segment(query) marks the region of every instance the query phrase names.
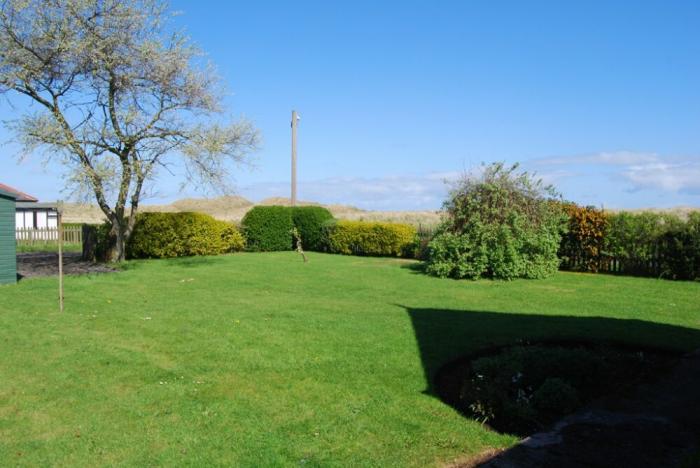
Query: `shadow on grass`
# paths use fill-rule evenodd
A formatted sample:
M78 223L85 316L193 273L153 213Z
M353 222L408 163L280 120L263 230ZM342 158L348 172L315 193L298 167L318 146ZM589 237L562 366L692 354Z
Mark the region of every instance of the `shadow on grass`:
M501 313L485 311L417 308L403 306L411 318L428 386L426 393L439 397L435 384L438 373L445 366L468 356L480 354L486 350L525 341L607 343L625 346L637 346L643 349L680 353L700 347L700 330L638 320L618 319L599 317L586 317Z
M426 263L423 261L417 261L411 263L403 264L399 267L402 269L405 269L410 271L415 274L427 274L426 269Z
M178 267L193 268L210 266L222 263L225 261L222 257L210 256L192 256L190 257L184 257L160 259L131 259L117 264L118 268L125 271L130 270L136 270L141 268L150 262L157 262L161 265L168 267Z
M174 267L179 267L194 268L198 267L209 266L222 263L226 260L222 257L212 256L194 256L190 257L184 257L169 259L166 261L167 266Z
M428 386L424 392L459 410L454 397L462 392L463 382L457 371L468 359L500 347L524 341L547 342L605 343L645 350L680 353L700 348L700 330L637 320L595 317L552 316L533 314L497 313L486 311L416 308L405 307L412 321ZM655 391L621 405L621 418L627 413L661 415L661 424L641 426L640 420L617 422L593 423L585 418L558 431L553 445L529 447L523 442L495 455L486 454L475 459L473 466L501 467L512 466L665 466L670 457L686 459L690 453L692 460L698 460L697 443L700 427L697 423L697 409L700 404L700 376L690 360L682 360L686 367L680 374L675 371L668 381L659 381ZM692 461L677 466L700 466Z

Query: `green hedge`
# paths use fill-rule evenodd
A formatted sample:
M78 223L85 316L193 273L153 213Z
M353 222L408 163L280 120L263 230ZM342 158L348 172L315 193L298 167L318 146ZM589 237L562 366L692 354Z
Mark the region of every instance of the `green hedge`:
M247 212L242 221L242 226L247 242L247 249L253 251L280 251L292 249L292 237L291 230L293 227L292 208L283 206L256 206Z
M333 253L349 255L382 256L396 256L413 257L417 243L417 233L415 227L407 224L380 222L348 221L339 221L334 223L327 223L325 227L325 241L327 250Z
M185 212L173 213L141 213L137 215L135 227L127 246L127 258L164 258L203 255L215 255L243 250L245 243L243 237L233 224L217 220L207 214Z
M671 279L692 280L700 280L700 213L691 213L686 221L673 214L660 214L651 212L631 213L626 211L612 214L604 213L605 222L595 234L600 240L595 241L601 247L594 249L586 249L583 243L565 243L570 234L564 236L560 250L563 268L587 271L598 271L640 276L653 276ZM578 223L575 219L571 218L570 227ZM570 216L577 211L569 211Z
M323 226L328 222L333 220L332 214L325 208L317 206L292 207L292 214L293 224L299 232L302 242L303 248L308 251L323 251L324 245Z
M302 245L305 250L312 251L319 251L324 249L323 225L329 221L333 220L333 216L326 208L315 206L290 207L282 206L257 206L247 212L242 221L242 225L247 241L247 249L253 251L273 251L290 250L294 247L291 231L296 226L302 240Z

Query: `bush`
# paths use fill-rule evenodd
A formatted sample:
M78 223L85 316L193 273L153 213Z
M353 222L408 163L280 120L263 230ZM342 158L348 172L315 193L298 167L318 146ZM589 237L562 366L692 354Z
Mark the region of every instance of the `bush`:
M559 203L553 203L556 193L551 186L544 186L540 180L535 180L526 172L517 173L517 164L507 169L501 162L486 167L481 178L465 178L458 183L445 204L447 217L428 247L427 271L437 276L474 279L485 277L500 279L527 278L543 278L556 272L559 266L557 254L560 244L561 232L565 230L566 218Z
M686 222L681 225L675 224L666 231L659 239L657 251L659 255L659 276L672 279L700 280L700 212L691 214Z
M572 203L567 203L562 206L568 217L567 232L562 235L559 255L562 261L562 266L572 270L594 272L599 271L604 257L603 253L605 246L609 222L606 213L591 206L582 207Z
M353 221L342 221L325 224L325 241L327 250L333 253L348 255L383 256L400 256L409 257L413 255L417 240L416 230L412 225L397 223Z
M244 239L233 224L217 220L206 214L184 212L176 213L154 213L138 213L132 235L127 244L127 257L132 258L166 258L199 255L214 255L242 250L244 246Z
M691 213L686 221L676 215L647 212L634 213L624 212L609 214L590 207L580 207L573 204L564 205L569 217L568 232L563 235L559 252L563 268L592 272L603 271L642 276L653 276L671 279L695 280L700 278L700 213Z
M322 251L324 246L323 228L324 224L334 219L332 215L326 208L315 206L302 206L292 208L292 219L294 227L298 230L304 250L311 251Z
M291 231L294 226L293 221L291 208L283 206L256 206L247 212L242 221L242 226L247 242L247 249L253 251L278 251L291 250L293 241Z
M619 264L618 270L627 274L642 275L653 274L653 267L652 263L656 256L657 243L661 236L667 231L669 226L681 221L676 217L649 212L635 213L621 212L609 215L609 227L606 239L606 253L617 260Z

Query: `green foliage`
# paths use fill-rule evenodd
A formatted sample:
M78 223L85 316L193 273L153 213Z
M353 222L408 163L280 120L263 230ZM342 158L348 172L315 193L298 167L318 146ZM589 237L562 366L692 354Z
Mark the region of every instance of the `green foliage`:
M526 434L540 429L576 409L586 402L605 394L616 391L625 386L632 386L654 370L664 360L655 356L628 350L617 350L613 348L600 346L592 348L545 345L524 345L506 348L497 353L474 359L463 383L458 406L469 415L502 431Z
M673 223L668 228L659 238L657 251L660 255L659 261L659 275L666 278L692 280L700 280L700 213L696 212L690 215L686 222L681 224Z
M556 194L551 186L545 186L526 172L518 172L518 165L507 168L501 163L486 166L481 178L464 178L451 193L444 206L448 216L428 246L427 271L437 276L474 279L485 277L500 279L527 278L544 278L557 271L559 264L557 253L565 221L560 205L552 202Z
M244 239L233 224L217 220L207 214L185 212L173 213L141 213L137 215L136 222L133 233L127 245L127 257L132 258L165 258L201 255L215 255L243 250L244 244Z
M582 207L572 203L567 203L562 206L568 217L567 231L562 236L559 254L563 266L571 270L596 272L600 269L609 225L608 217L605 212L590 206Z
M681 222L677 217L649 212L636 213L620 212L609 216L609 229L606 238L606 253L620 262L620 270L628 274L635 274L642 275L650 272L652 262L656 256L657 242L662 235L672 226Z
M294 226L292 214L292 208L283 206L256 206L247 212L242 221L242 226L247 242L247 249L253 251L280 251L292 249L292 236L291 231Z
M327 249L332 253L348 255L381 256L400 256L409 257L413 256L417 240L416 230L412 225L398 223L353 221L343 220L325 224L325 241Z
M554 377L552 378L547 378L537 390L532 395L532 406L536 409L538 413L544 415L549 419L553 419L562 415L571 413L578 408L581 404L579 393L570 383L560 378Z
M559 253L563 268L589 272L604 271L641 276L653 276L671 279L700 280L700 213L691 213L686 221L673 214L661 214L650 212L631 213L621 212L610 214L588 207L580 207L573 204L565 205L569 218L568 232L563 235Z
M323 227L325 223L333 220L333 216L326 208L318 206L301 206L292 208L292 219L294 227L297 229L301 238L303 248L308 251L322 251L324 246Z

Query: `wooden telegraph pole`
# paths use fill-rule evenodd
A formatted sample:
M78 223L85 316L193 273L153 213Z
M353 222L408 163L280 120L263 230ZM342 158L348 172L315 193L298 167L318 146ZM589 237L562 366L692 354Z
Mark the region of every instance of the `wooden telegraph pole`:
M297 126L299 118L297 112L293 109L292 114L291 126L292 132L291 167L291 205L296 207L297 195Z

